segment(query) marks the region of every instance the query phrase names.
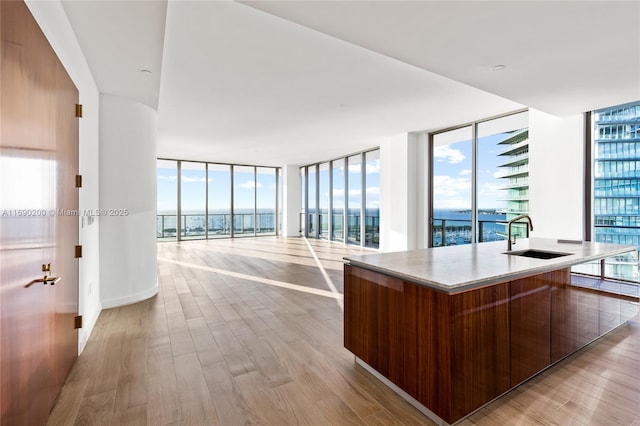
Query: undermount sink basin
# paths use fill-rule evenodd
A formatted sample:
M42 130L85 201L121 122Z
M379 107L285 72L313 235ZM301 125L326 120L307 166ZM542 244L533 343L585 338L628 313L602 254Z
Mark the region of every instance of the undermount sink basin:
M553 252L540 250L530 249L525 250L505 252L503 254L541 259L551 259L564 256L570 255L572 253Z

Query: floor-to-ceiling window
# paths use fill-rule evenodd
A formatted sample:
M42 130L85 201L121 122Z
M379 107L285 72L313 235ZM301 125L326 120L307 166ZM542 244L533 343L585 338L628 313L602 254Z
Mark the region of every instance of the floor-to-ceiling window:
M592 140L587 142L587 152L591 152L593 177L591 183L593 193L587 193L585 205L592 205L590 217L592 224L589 230L593 240L599 242L634 245L640 247L640 101L632 103L598 110L588 114L592 121ZM638 259L637 252L607 259L602 262L583 264L573 268L574 272L586 273L603 277L634 281L638 281Z
M318 198L319 204L318 208L319 218L318 226L319 230L319 237L323 239L329 239L329 221L330 189L330 185L329 162L325 162L320 164L319 163L318 186Z
M528 212L528 111L519 111L495 118L475 122L454 128L432 133L430 137L431 166L430 185L431 210L430 214L431 222L430 243L432 247L501 240L506 238L506 221ZM512 234L524 237L528 235L525 225L516 223L513 227Z
M306 236L313 238L320 238L352 244L375 248L379 247L379 191L380 159L379 150L376 149L324 162L300 167L301 192L301 229L306 231ZM306 221L306 229L302 220Z
M306 188L307 192L307 209L306 213L307 229L307 236L314 238L317 238L317 211L316 207L317 203L317 186L316 173L317 165L307 167L307 184Z
M347 182L348 191L347 202L347 243L360 245L361 241L361 224L362 208L363 204L362 200L363 196L362 185L362 154L357 154L347 158L348 181Z
M180 169L180 194L181 216L181 240L196 239L205 239L205 223L206 199L207 195L206 186L206 163L182 161Z
M276 231L276 212L277 192L276 169L272 168L256 167L256 174L256 234L265 235L275 235Z
M159 241L181 240L267 235L279 233L282 196L280 169L272 167L248 166L177 160L158 159L157 164L157 237Z
M331 240L342 241L344 240L344 234L343 230L344 226L345 192L345 159L341 158L331 162L332 184L332 210L331 233Z
M256 191L255 168L250 166L233 166L233 233L234 237L254 235L255 231L255 213Z
M214 238L229 237L231 234L231 166L224 164L208 164L208 238Z
M306 175L307 167L302 167L299 169L300 173L300 186L301 190L300 193L301 199L300 197L301 202L300 215L300 226L299 230L302 235L306 235L306 209L307 211L306 202L307 198L306 197L306 181L307 183Z
M157 160L157 167L157 237L159 241L175 241L177 238L177 226L178 198L177 194L178 182L177 161L171 160Z
M432 142L432 178L432 247L472 243L472 129L470 125L462 128L451 130L433 135Z
M380 229L379 218L379 210L380 204L379 200L380 190L380 154L379 150L371 151L365 153L365 179L366 183L365 200L366 207L365 210L365 247L379 248L379 233Z

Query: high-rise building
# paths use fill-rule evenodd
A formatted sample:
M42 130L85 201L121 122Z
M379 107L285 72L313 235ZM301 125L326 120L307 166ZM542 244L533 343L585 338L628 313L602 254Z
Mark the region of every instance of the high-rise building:
M501 178L505 180L505 184L504 188L507 192L506 199L506 208L504 212L508 221L522 214L527 214L529 210L529 133L528 128L512 131L511 135L499 143L505 150L498 155L506 158L505 162L499 166L505 171ZM527 236L527 224L518 224L512 226L512 234L522 238ZM504 236L507 233L505 224Z
M593 206L594 240L600 242L636 245L640 247L640 101L629 104L594 111L594 161ZM604 275L629 280L637 280L638 276L637 258L624 256L607 259ZM596 265L590 265L595 269L595 273L601 273Z
M640 102L595 111L594 116L594 212L595 240L601 242L640 245Z

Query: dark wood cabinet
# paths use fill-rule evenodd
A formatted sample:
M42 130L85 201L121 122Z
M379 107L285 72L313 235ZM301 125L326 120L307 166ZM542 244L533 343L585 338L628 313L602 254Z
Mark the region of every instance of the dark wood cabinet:
M550 364L551 354L551 277L547 273L510 282L510 340L511 362L511 386L515 386L533 375Z
M638 300L572 285L570 269L564 269L451 294L351 265L345 265L345 300L344 342L347 349L448 423L453 423L559 360L574 352L638 313Z
M452 386L452 418L459 419L510 389L510 368L509 297L509 287L507 282L478 289L450 296L448 302L451 321L451 346L450 350Z
M508 390L510 386L508 283L501 284L452 295L352 266L345 265L345 307L344 336L346 348L439 416L452 423Z
M571 284L571 272L567 269L560 271L554 272L554 278L551 284L551 313L550 328L551 336L550 361L553 363L561 359L574 352L585 344L578 337L578 332L580 325L580 321L577 302L577 288Z
M402 294L403 284L401 280L359 268L353 268L347 265L344 270L345 280L349 280L350 285L345 288L345 298L348 302L350 308L345 311L345 322L354 326L344 329L344 337L345 347L378 371L400 386L403 385L404 372L402 359L404 355Z

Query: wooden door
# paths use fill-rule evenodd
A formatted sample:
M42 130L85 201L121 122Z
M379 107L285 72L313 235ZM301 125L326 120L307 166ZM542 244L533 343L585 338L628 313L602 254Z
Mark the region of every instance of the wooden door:
M0 6L0 320L0 425L35 425L44 424L69 370L77 355L77 330L73 327L78 308L78 266L74 250L78 240L78 190L74 187L78 166L78 123L75 114L78 92L24 3L20 1L1 1ZM51 275L62 278L54 285L31 281L44 277L43 265L51 264Z

